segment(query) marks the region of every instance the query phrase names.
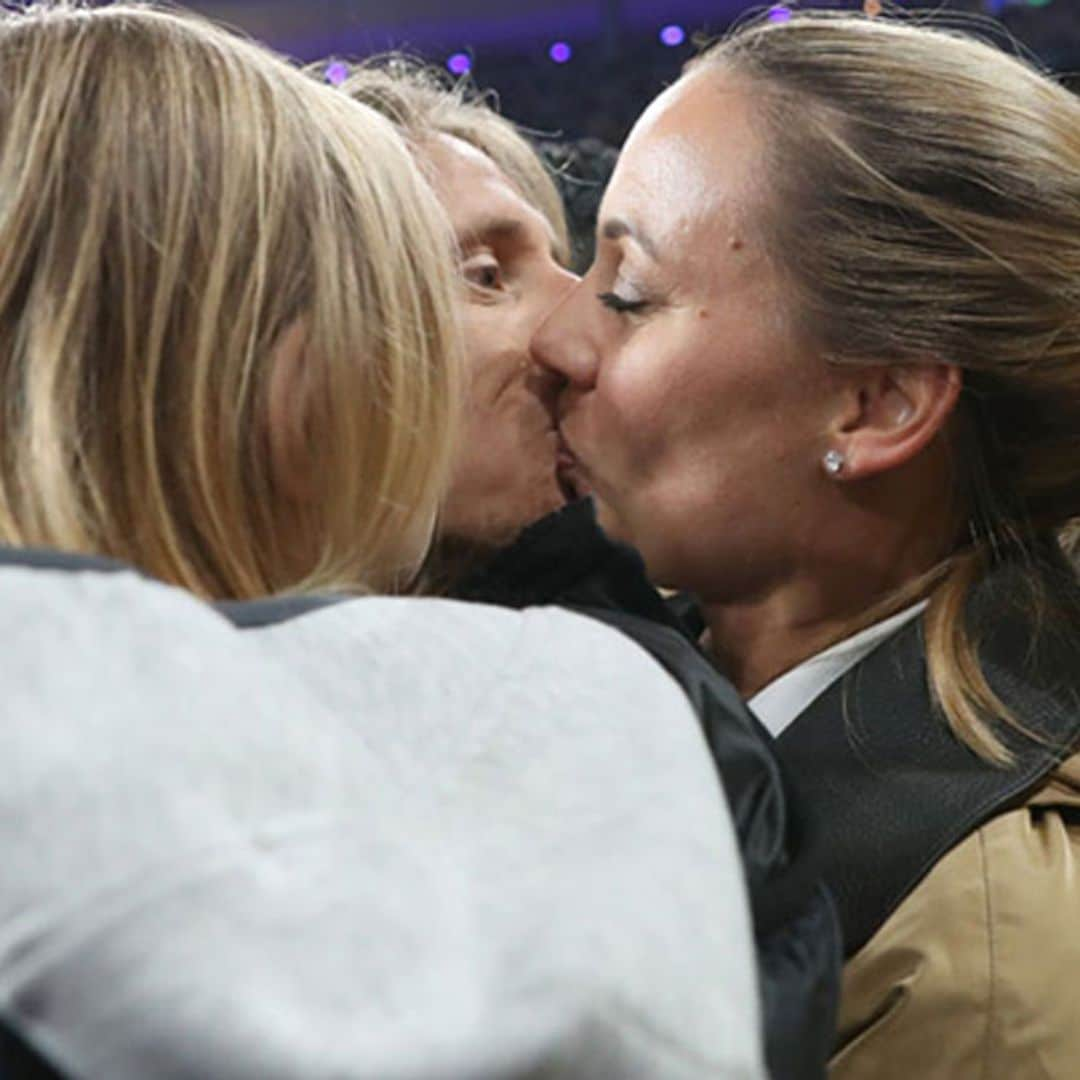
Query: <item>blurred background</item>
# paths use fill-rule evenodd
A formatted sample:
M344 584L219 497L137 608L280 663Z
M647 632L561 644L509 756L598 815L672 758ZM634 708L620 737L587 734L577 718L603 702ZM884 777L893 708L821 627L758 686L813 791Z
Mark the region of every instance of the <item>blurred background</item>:
M717 36L735 21L757 11L777 20L788 18L798 2L750 5L744 0L195 0L184 5L239 27L285 53L305 61L326 60L326 78L335 82L346 75L348 60L392 49L405 50L461 74L470 73L479 87L496 91L505 115L547 137L573 139L591 135L617 146L646 102L674 78L702 35ZM1080 87L1080 0L939 0L931 5L938 19L947 18L1034 54L1040 62ZM801 7L859 9L863 0L806 0ZM931 6L924 0L883 4L889 12L913 11Z

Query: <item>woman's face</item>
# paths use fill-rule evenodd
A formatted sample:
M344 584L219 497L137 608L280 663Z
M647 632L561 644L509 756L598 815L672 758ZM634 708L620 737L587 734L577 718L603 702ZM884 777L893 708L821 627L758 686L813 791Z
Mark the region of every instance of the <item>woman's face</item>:
M821 465L836 375L794 329L794 294L766 253L761 225L769 211L770 177L760 146L761 127L746 89L715 68L693 74L656 99L632 131L601 207L596 263L537 334L536 355L566 380L558 414L565 445L563 479L579 493L592 492L606 531L639 547L656 582L733 600L769 585L786 572L814 525L814 499L823 483Z

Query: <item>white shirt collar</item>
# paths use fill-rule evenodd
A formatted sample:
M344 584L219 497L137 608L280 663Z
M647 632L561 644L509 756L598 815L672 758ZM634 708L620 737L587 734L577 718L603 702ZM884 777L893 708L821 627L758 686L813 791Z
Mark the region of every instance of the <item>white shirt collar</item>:
M879 643L922 613L929 601L923 600L835 644L800 663L771 682L749 700L749 706L773 736L778 737L818 697L836 681L870 653Z

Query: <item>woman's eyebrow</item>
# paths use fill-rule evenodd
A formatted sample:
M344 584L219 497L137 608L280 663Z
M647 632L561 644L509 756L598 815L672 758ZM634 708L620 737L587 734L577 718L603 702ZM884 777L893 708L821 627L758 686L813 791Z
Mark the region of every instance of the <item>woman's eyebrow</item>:
M618 217L606 219L601 228L601 235L604 239L615 241L625 238L631 239L654 261L658 259L657 248L649 236L626 220Z

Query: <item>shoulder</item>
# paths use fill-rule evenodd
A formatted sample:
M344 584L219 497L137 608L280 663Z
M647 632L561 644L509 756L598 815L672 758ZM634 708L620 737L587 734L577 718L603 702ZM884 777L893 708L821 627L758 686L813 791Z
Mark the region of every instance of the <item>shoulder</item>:
M974 1075L1002 1079L1068 1076L1080 1051L1080 1008L1072 995L1062 993L1080 967L1080 930L1076 923L1080 892L1074 869L1080 852L1080 758L1071 758L1022 805L987 822L945 855L846 967L841 1005L839 1050L831 1066L832 1077L947 1077Z
M347 1058L381 1075L415 1059L418 1014L453 1053L463 1075L588 1059L600 1075L761 1075L752 928L734 830L695 715L681 690L645 652L610 628L559 610L509 611L446 601L369 598L333 603L276 624L243 631L186 593L125 574L0 570L0 632L5 632L0 845L5 861L0 903L0 938L12 945L0 970L18 1019L96 1075L122 1075L146 1047L202 1076L229 1071L269 1076L290 1060L303 1075L325 1075ZM212 1004L225 999L239 1004L224 1028Z
M478 739L517 730L522 741L571 736L581 752L590 744L621 748L620 760L631 759L634 746L679 762L678 769L719 802L721 798L698 721L682 689L646 651L625 635L592 619L553 607L518 610L450 600L371 597L336 600L245 631L188 593L126 572L100 572L95 568L0 567L0 630L6 629L6 724L0 742L27 765L55 744L27 736L21 717L50 716L54 736L74 740L93 727L99 747L123 744L160 749L180 733L214 724L214 717L229 716L231 729L262 745L299 738L298 721L285 723L281 715L291 709L295 717L362 715L367 732L379 734L379 746L403 746L454 728ZM156 711L159 721L147 726L147 711Z
M679 690L647 652L624 635L583 616L554 607L514 609L448 600L375 597L282 597L263 601L207 605L185 591L153 581L122 565L50 553L15 552L19 561L0 560L0 626L9 629L8 642L31 669L70 665L70 683L95 679L109 663L131 667L131 676L145 682L141 666L152 654L152 666L163 687L175 676L193 675L192 663L223 668L242 680L270 659L287 660L295 673L347 664L357 683L401 678L417 688L439 682L460 682L478 688L486 682L534 676L537 695L557 698L618 692L632 701L639 692L648 706L691 712ZM34 680L35 692L49 688Z
M543 708L579 700L584 709L619 701L631 715L667 713L697 726L684 694L656 660L629 636L593 618L553 606L512 609L480 603L441 599L370 598L348 600L259 631L255 636L267 646L318 663L318 643L338 654L352 650L354 659L368 665L371 677L404 678L412 685L461 684L471 695L514 696L522 707L531 700Z

